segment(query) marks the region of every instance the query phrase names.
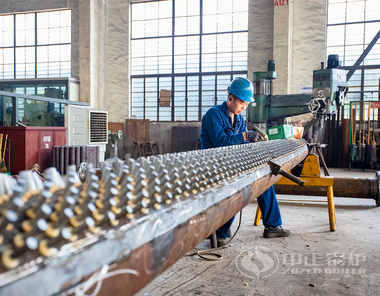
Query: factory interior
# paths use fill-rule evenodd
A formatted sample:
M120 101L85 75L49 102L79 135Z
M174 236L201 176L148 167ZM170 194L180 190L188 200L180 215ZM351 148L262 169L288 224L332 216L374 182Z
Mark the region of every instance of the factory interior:
M0 0L0 295L140 296L183 295L246 296L269 295L379 295L380 255L380 160L380 0Z

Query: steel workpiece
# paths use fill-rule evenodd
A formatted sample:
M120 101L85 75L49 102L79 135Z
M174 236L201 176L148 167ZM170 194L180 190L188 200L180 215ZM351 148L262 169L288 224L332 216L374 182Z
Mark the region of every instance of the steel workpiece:
M111 164L103 164L100 172L90 167L84 174L84 182L80 180L75 167L70 168L67 176L62 177L53 167L46 170L44 183L31 171L21 172L15 185L8 175L0 175L0 257L2 265L0 269L0 295L27 295L31 291L36 295L71 295L95 290L100 295L133 295L214 231L282 177L272 175L268 160L274 160L285 171L289 171L306 157L308 151L305 140L285 139L218 148L130 159L126 161L116 160Z

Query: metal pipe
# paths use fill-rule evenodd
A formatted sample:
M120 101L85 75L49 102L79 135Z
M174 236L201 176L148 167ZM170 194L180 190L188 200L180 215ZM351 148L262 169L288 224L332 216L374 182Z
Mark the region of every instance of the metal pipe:
M95 223L91 216L84 217L80 211L74 211L80 230L65 222L56 229L73 234L55 244L42 232L35 234L37 240L43 242L43 258L35 251L28 250L15 260L9 257L13 250L11 237L0 244L0 250L10 270L0 269L0 295L26 295L33 289L33 295L50 295L60 293L67 295L75 294L74 289L87 288L83 293L99 284L100 288L98 295L133 295L187 252L193 248L273 184L279 180L280 176L274 176L267 162L272 159L282 166L283 170L289 171L306 157L308 150L303 140L288 139L254 143L250 144L141 158L125 162L113 162L113 171L121 173L114 178L118 180L123 173L121 167L145 167L148 162L154 164L157 173L175 164L179 168L186 166L186 171L196 171L191 178L182 173L189 186L169 200L163 201L160 208L154 208L154 204L146 201L146 205L153 205L141 211L130 213L118 201L122 200L121 190L111 196L115 201L111 210L105 209L102 219ZM108 186L101 181L110 182L111 178L102 175L99 186L98 197L94 203L101 212L102 206L111 202L103 190ZM72 194L78 205L83 207L86 191L86 180L78 189L78 194ZM153 199L156 192L155 187L148 184L142 189L147 191L146 197ZM21 211L25 210L27 206L41 192L35 191ZM205 167L211 168L212 178L208 178L203 172ZM160 184L172 183L172 178L167 179L165 173ZM101 174L115 174L109 170L102 168ZM127 201L126 207L131 207L136 199ZM139 178L130 174L131 184ZM45 178L53 180L48 171ZM54 207L56 216L61 209ZM21 221L15 221L14 230ZM85 176L91 176L91 168ZM7 208L6 200L1 206ZM124 212L129 213L114 218Z
M377 172L375 177L371 179L369 178L351 178L333 177L333 188L334 196L337 197L360 198L365 199L374 199L377 206L380 206L380 202L379 177L380 172ZM295 195L318 196L326 196L326 188L318 186L299 186L279 185L275 184L274 187L277 194Z

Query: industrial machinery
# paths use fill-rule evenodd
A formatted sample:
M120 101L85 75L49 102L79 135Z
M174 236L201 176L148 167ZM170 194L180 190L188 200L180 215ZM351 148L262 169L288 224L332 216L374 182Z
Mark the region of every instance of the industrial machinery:
M202 241L280 178L272 173L268 162L272 161L281 166L283 171L289 171L307 156L307 148L304 140L286 139L209 149L130 159L125 162L118 160L97 170L92 168L86 169L83 184L72 166L65 182L54 168L46 169L44 183L33 171L20 172L16 185L9 175L0 174L0 295L30 295L30 290L35 295L82 295L88 292L94 295L133 295L154 278Z
M328 114L339 113L339 107L343 106L348 87L346 77L348 70L340 69L339 56L337 55L329 55L328 60L328 65L326 69L314 70L313 73L313 100L309 104L309 110L314 113Z
M347 71L339 68L339 55L330 55L328 58L328 65L325 70L322 63L322 69L313 71L313 90L312 95L306 94L272 95L272 88L273 80L276 79L275 64L273 60L268 61L268 71L260 72L254 72L252 80L254 84L255 92L254 96L255 102L250 105L248 111L248 122L266 124L269 126L283 124L284 118L302 114L311 113L318 117L334 114L340 111L338 107L344 103L344 99L347 88L346 75Z

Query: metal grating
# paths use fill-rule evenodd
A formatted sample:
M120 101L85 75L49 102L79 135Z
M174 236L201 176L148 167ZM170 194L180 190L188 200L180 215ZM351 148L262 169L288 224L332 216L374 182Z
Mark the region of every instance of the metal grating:
M90 111L90 136L89 134L90 139L89 143L92 144L108 143L108 138L107 134L108 126L107 128L108 117L108 113L106 112L102 112Z

